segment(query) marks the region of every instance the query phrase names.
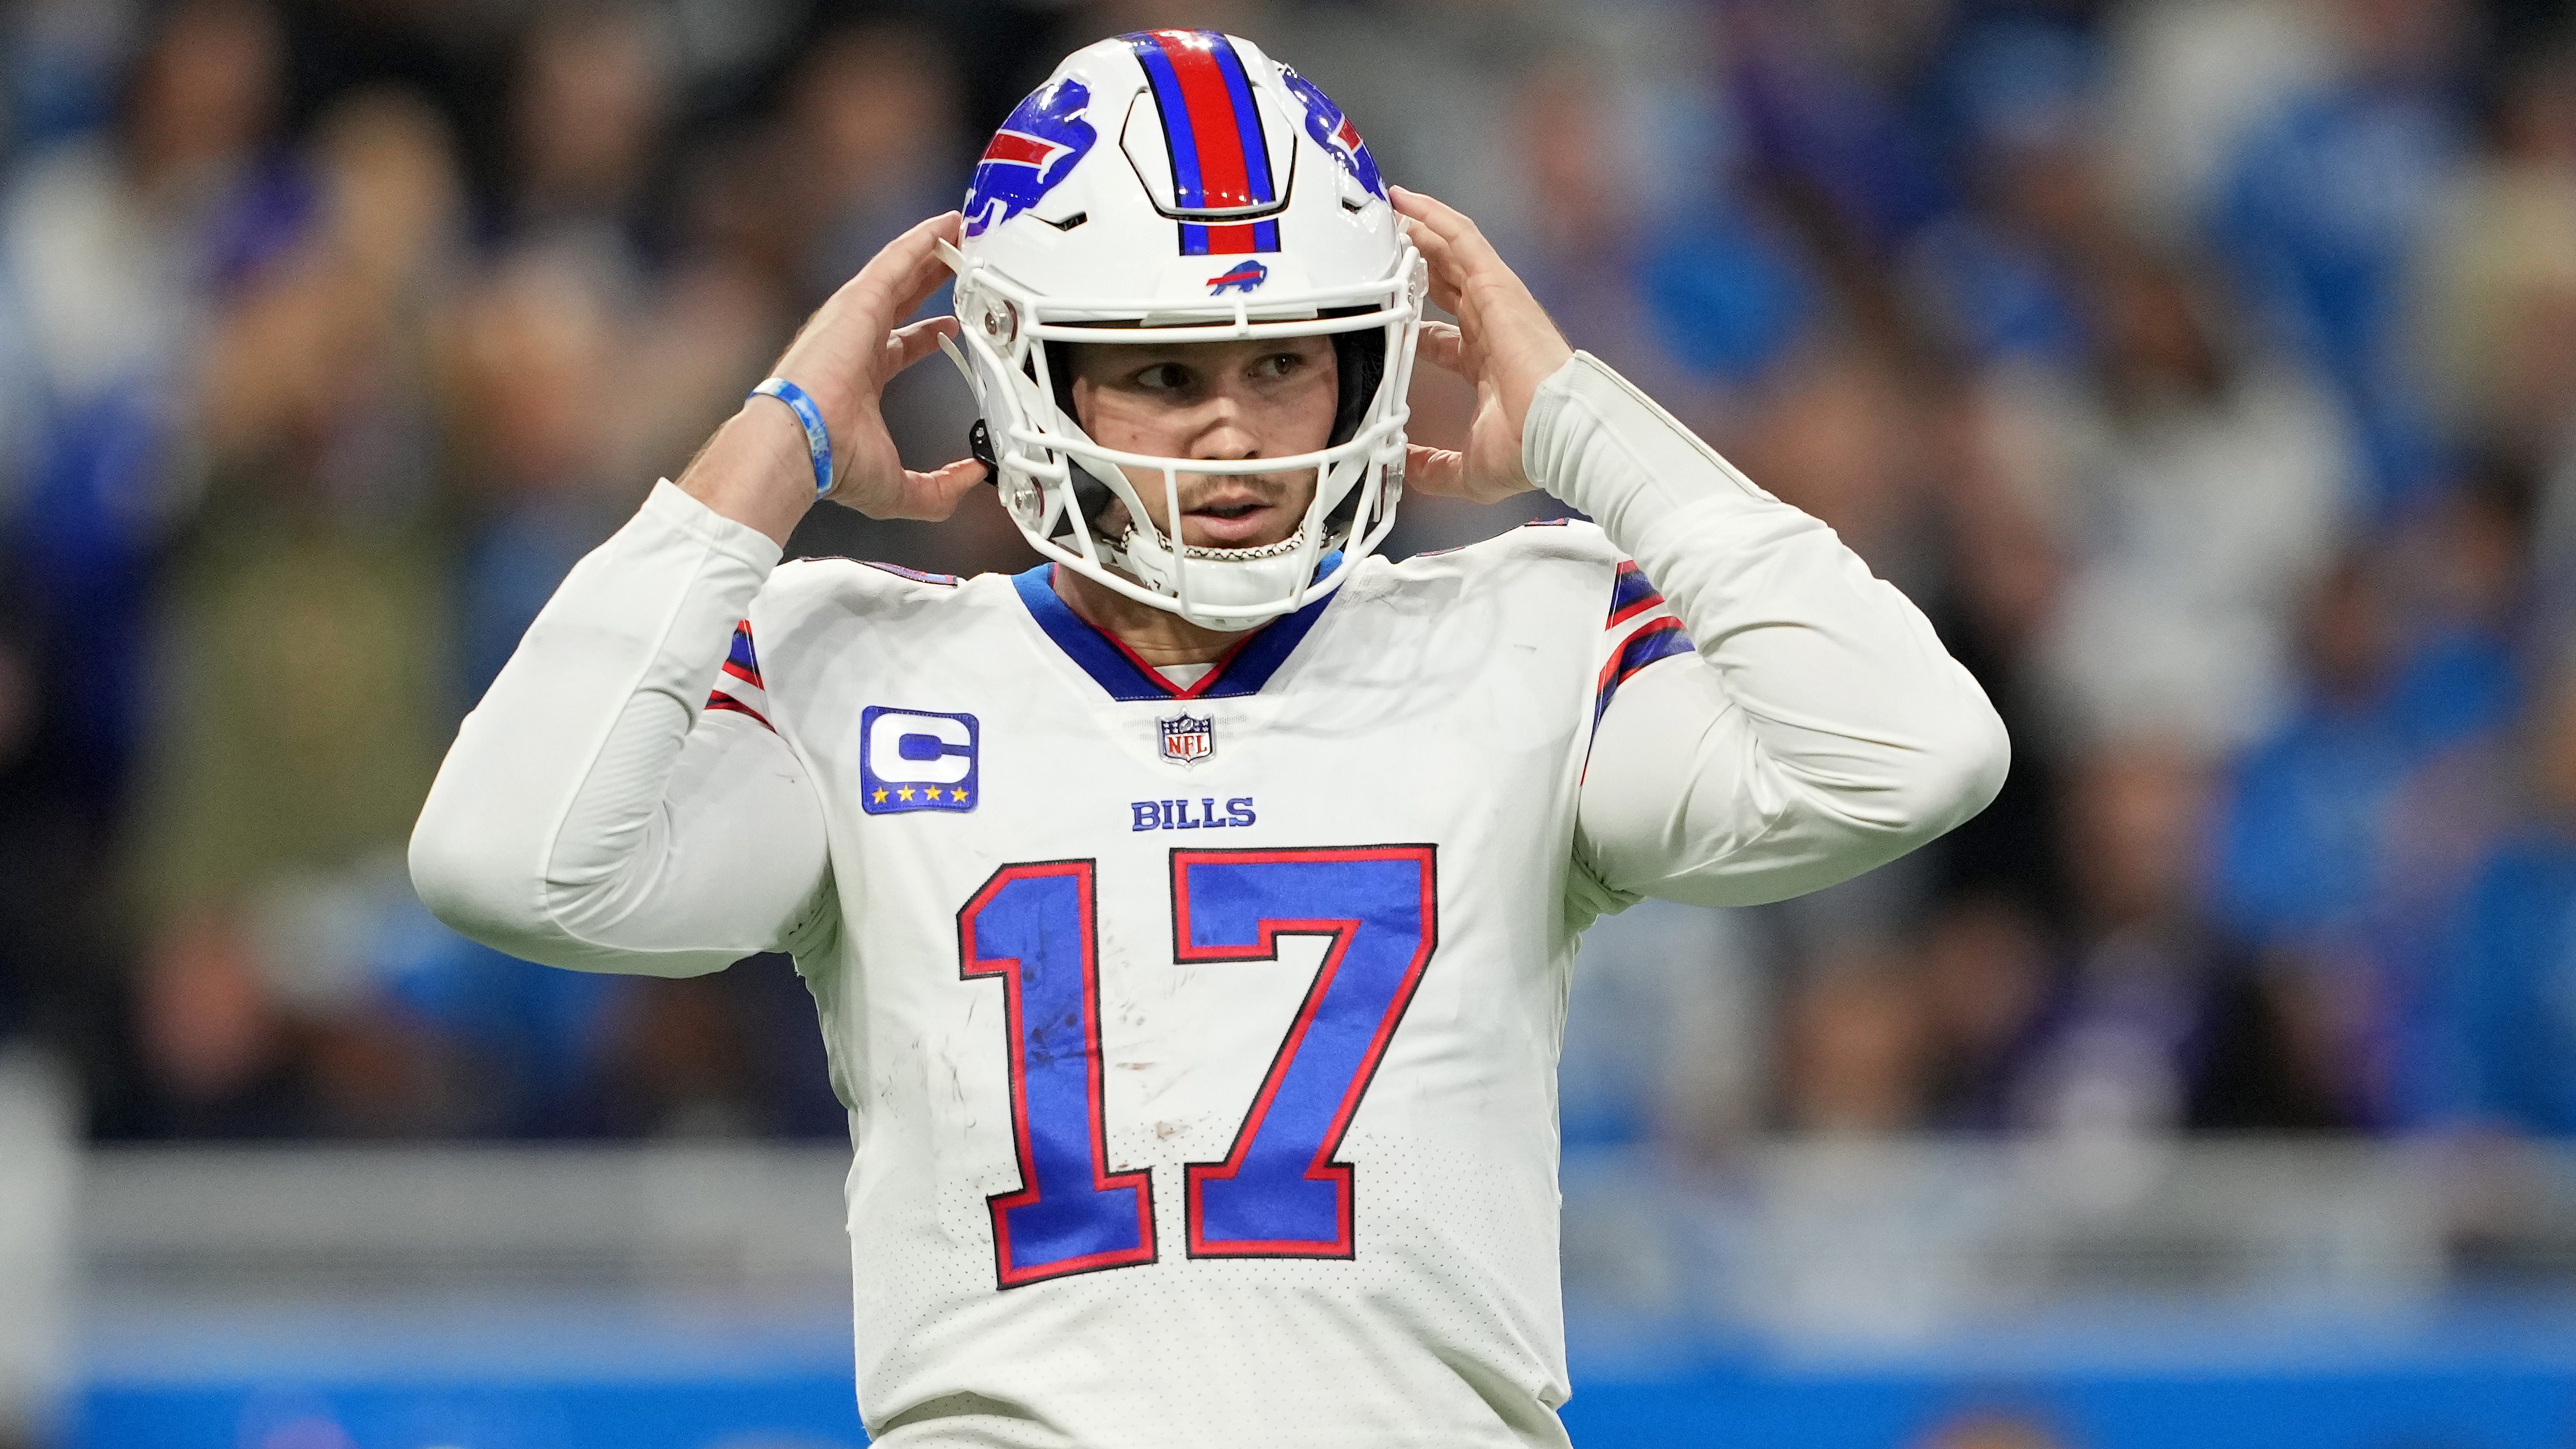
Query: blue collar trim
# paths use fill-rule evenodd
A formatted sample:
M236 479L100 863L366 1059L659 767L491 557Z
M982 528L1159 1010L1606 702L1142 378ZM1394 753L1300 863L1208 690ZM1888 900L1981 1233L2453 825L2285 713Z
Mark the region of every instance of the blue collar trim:
M1329 594L1242 637L1195 686L1178 688L1114 638L1077 615L1053 589L1053 564L1043 564L1014 576L1014 587L1040 629L1115 700L1156 702L1239 697L1256 694L1284 664L1336 595ZM1338 550L1321 561L1319 579L1342 565Z

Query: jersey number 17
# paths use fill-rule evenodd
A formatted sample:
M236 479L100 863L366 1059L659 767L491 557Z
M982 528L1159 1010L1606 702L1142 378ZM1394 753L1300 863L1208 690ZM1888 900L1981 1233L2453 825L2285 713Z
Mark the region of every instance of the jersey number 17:
M1334 1156L1436 946L1435 851L1429 844L1305 849L1175 850L1171 854L1174 949L1177 961L1274 962L1280 936L1325 936L1326 952L1225 1159L1184 1165L1187 1250L1191 1257L1353 1257L1353 1167ZM999 978L1004 990L1013 1128L1022 1187L988 1198L1001 1288L1157 1259L1151 1168L1113 1172L1108 1163L1100 1038L1100 970L1092 859L1005 865L958 912L962 978Z

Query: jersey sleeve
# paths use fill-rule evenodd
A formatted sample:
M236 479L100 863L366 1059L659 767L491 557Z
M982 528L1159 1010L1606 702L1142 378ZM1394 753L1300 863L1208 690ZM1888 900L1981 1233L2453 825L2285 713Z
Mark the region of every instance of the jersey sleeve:
M709 510L665 481L631 522L568 575L459 734L440 770L410 844L411 871L422 901L459 932L511 954L562 967L673 976L703 974L760 951L803 949L829 928L828 860L821 805L798 753L776 728L747 616L781 552L770 540Z
M1577 904L1593 913L1652 896L1705 905L1751 904L1802 894L1860 873L1924 844L1982 810L2000 787L2010 754L2002 725L1977 683L1944 649L1928 622L1899 591L1877 578L1823 523L1757 488L1679 423L1588 354L1580 354L1542 387L1528 419L1524 460L1533 479L1592 516L1633 562L1613 572L1589 750L1576 809Z

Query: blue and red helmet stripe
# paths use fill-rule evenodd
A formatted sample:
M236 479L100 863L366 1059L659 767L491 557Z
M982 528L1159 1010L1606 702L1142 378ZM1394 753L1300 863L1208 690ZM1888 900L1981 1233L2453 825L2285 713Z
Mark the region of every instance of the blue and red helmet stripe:
M1256 210L1279 202L1262 119L1244 62L1224 35L1208 31L1163 30L1123 36L1135 53L1153 91L1171 163L1177 209L1184 212ZM1183 255L1216 255L1279 250L1276 221L1238 223L1187 221L1180 223L1180 248Z

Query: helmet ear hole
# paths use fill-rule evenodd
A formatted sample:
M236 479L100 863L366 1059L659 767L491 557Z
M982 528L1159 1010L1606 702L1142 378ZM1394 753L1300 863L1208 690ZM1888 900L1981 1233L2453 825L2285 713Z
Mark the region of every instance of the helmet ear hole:
M1337 396L1336 411L1327 446L1340 446L1356 435L1369 406L1374 399L1384 375L1385 329L1372 328L1330 334L1337 368ZM1365 309L1338 309L1345 312Z
M1073 389L1073 344L1049 339L1042 344L1046 351L1047 372L1053 388L1055 402L1061 414L1089 435L1089 429L1076 408Z

